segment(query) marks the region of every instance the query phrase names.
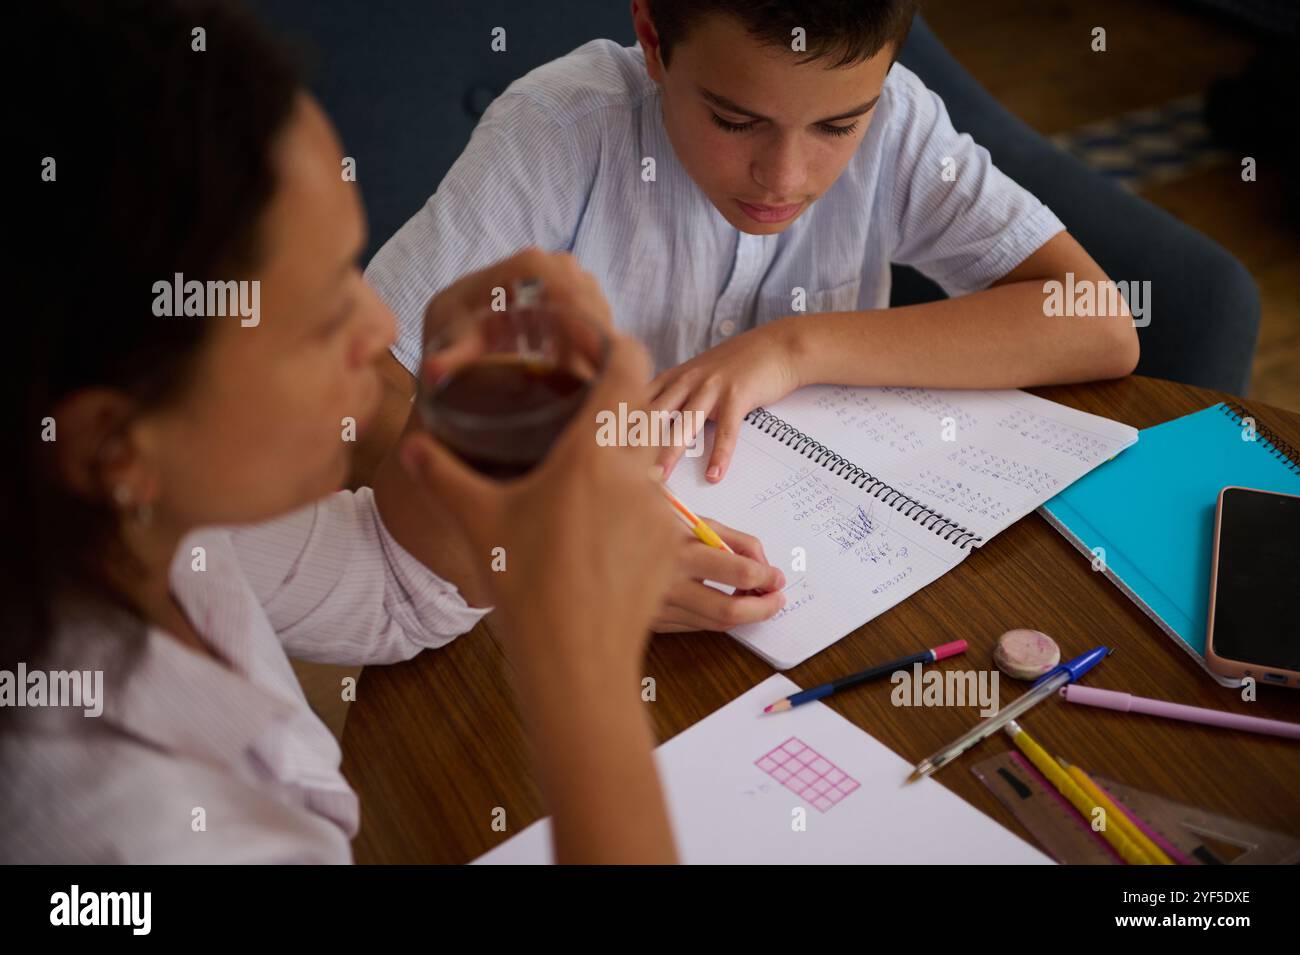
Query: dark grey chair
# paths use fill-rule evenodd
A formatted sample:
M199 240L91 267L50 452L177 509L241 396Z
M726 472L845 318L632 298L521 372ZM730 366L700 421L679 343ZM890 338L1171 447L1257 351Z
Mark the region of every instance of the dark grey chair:
M559 5L500 0L440 2L409 0L255 0L252 5L281 36L302 45L311 86L339 128L348 155L354 155L371 225L368 257L426 200L460 152L484 109L513 79L595 37L633 42L628 5L614 0L573 0ZM944 99L955 124L985 146L1002 169L1048 204L1114 280L1152 281L1151 324L1140 330L1142 354L1139 373L1245 394L1259 325L1259 296L1252 278L1227 251L1147 202L1128 193L1058 149L1004 109L953 59L919 17L900 59ZM893 303L904 304L934 299L943 293L913 270L896 267ZM493 52L490 43L494 26L506 29L506 53Z

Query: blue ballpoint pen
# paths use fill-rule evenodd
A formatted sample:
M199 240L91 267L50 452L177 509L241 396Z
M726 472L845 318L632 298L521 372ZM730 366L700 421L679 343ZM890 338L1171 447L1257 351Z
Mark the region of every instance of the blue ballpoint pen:
M1014 702L976 726L960 738L919 763L909 778L908 782L928 776L997 731L1008 722L1015 719L1042 700L1053 694L1061 687L1078 680L1111 652L1108 647L1100 646L1067 662L1061 664L1038 679L1031 689Z

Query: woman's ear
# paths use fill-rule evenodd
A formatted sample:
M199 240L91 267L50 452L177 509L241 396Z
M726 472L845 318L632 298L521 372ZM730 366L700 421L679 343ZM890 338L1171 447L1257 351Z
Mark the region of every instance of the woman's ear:
M135 403L119 392L104 388L90 388L75 392L59 403L55 410L56 438L53 444L55 477L79 497L106 503L119 508L147 503L152 499L157 482L153 467L139 446L137 430L134 426Z

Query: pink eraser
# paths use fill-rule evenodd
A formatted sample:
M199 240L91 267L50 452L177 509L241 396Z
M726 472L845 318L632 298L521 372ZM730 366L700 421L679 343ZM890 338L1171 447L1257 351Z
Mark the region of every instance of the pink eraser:
M1053 639L1040 631L1025 629L1015 629L1004 633L997 639L993 654L994 663L1005 674L1015 679L1034 680L1050 671L1060 663L1060 649Z
M933 648L934 662L940 660L963 653L967 650L969 644L964 640L958 640Z

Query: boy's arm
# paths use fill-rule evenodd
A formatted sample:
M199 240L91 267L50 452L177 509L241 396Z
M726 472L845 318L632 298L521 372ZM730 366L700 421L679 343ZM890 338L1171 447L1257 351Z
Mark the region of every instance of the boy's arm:
M1119 314L1093 317L1047 315L1047 282L1067 283L1067 273L1072 273L1075 287L1108 280L1104 272L1067 232L1058 234L990 288L953 299L898 308L790 317L774 324L773 335L783 338L794 357L795 376L799 385L819 383L956 388L1006 388L1069 383L1119 377L1132 373L1139 356L1138 338L1129 311L1119 297Z
M1009 388L1123 377L1136 367L1139 348L1133 321L1122 298L1117 299L1118 313L1102 317L1047 315L1045 283L1065 280L1073 272L1073 283L1106 281L1106 274L1068 233L1060 232L987 289L943 301L895 308L790 316L749 331L660 376L652 384L656 408L698 410L717 423L706 476L712 481L721 480L728 468L744 415L755 407L774 401L800 387L812 384L956 388ZM660 461L669 472L682 452L677 448L666 450Z

